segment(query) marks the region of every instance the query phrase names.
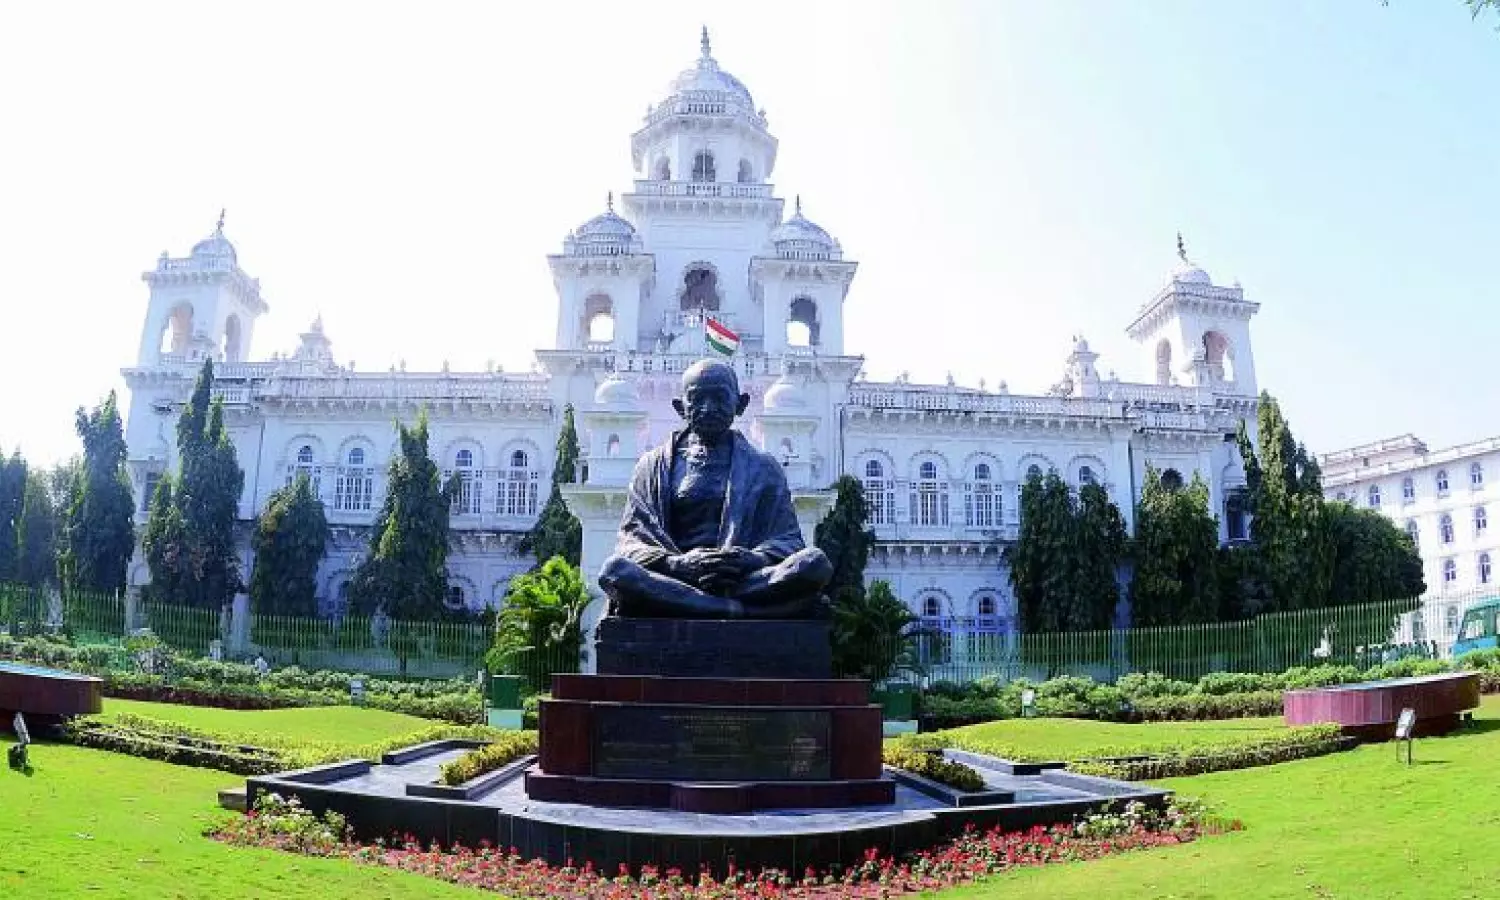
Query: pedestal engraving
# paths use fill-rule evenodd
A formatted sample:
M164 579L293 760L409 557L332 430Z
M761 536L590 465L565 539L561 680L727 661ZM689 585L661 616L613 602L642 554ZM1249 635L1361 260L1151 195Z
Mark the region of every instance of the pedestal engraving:
M693 706L600 705L595 708L593 735L593 774L598 777L614 778L725 781L749 780L764 781L825 780L831 778L831 744L832 714L827 710Z

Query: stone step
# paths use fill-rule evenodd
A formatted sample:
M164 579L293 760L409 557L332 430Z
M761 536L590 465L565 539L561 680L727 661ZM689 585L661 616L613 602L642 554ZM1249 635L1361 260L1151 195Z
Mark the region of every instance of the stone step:
M246 812L248 808L247 791L245 787L223 789L218 792L218 800L219 806L225 809L240 812Z
M728 704L758 706L862 706L870 703L869 682L857 679L714 678L617 675L562 674L554 676L552 699L661 704Z

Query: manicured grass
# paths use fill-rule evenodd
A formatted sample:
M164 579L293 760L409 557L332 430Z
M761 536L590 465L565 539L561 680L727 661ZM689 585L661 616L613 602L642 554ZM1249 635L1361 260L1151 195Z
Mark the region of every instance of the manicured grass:
M1254 718L1218 721L1127 724L1056 718L1011 719L958 728L943 732L958 745L981 752L991 749L1001 755L1019 756L1026 759L1077 759L1105 755L1141 755L1170 747L1201 747L1248 742L1286 730L1286 726L1280 718Z
M229 814L216 808L216 790L242 784L244 780L220 772L176 766L64 745L42 744L32 748L33 773L29 776L0 768L0 898L121 898L125 900L165 900L169 898L314 900L396 898L446 898L490 896L412 875L344 862L228 847L200 836L206 826Z
M1421 898L1491 898L1500 893L1500 776L1500 697L1487 697L1475 723L1454 736L1416 741L1413 766L1407 768L1395 744L1367 745L1352 752L1292 763L1163 782L1182 794L1203 797L1224 814L1243 820L1246 831L1207 839L1187 847L1122 856L1091 863L1022 871L946 894L954 899L1027 896L1028 900L1114 900L1118 898L1225 898L1229 900Z
M235 710L113 699L105 699L102 716L106 719L124 713L170 721L227 736L273 734L301 740L358 745L416 732L441 724L430 720L398 713L358 707L344 706L258 710Z

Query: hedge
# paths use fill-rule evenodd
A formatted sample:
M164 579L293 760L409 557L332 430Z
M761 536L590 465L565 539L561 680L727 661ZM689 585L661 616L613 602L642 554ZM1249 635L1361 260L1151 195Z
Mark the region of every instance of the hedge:
M1152 780L1247 768L1325 755L1354 747L1359 740L1341 735L1340 726L1328 724L1293 729L1284 734L1241 745L1211 748L1196 748L1135 758L1082 760L1069 763L1069 768L1077 772L1129 781Z
M882 746L882 759L885 765L911 773L960 790L972 792L984 790L985 782L975 769L965 764L944 758L940 753L931 752L888 741Z
M457 786L479 776L496 770L518 759L538 752L538 734L532 731L511 732L485 746L474 750L440 767L438 780L445 785Z

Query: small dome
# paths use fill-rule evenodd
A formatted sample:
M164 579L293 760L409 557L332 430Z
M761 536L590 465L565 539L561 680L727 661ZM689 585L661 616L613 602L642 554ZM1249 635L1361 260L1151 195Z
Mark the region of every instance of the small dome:
M612 191L608 197L606 211L582 224L564 240L565 253L572 255L623 255L640 252L641 244L635 228L631 223L614 212Z
M1073 347L1075 353L1091 353L1089 344L1085 338L1079 335L1075 340L1074 349Z
M1212 279L1206 271L1188 258L1180 231L1177 236L1177 252L1179 263L1170 274L1168 280L1169 284L1174 283L1202 285L1212 285Z
M741 81L722 69L712 55L706 26L702 31L700 57L695 66L684 70L675 77L668 86L669 97L679 97L688 92L710 92L725 95L745 110L753 112L755 108L750 92Z
M805 408L808 403L806 393L802 386L784 374L767 390L763 398L763 408L768 411L775 411L799 409Z
M238 258L234 247L224 234L224 214L222 211L213 233L194 245L191 252L191 257L197 259L211 259L226 258L233 264Z
M841 255L841 245L824 229L802 215L799 195L795 202L793 216L773 229L770 239L779 257L797 259L838 259Z
M634 409L640 402L635 382L624 379L617 372L613 372L597 388L594 397L596 405L618 409Z

